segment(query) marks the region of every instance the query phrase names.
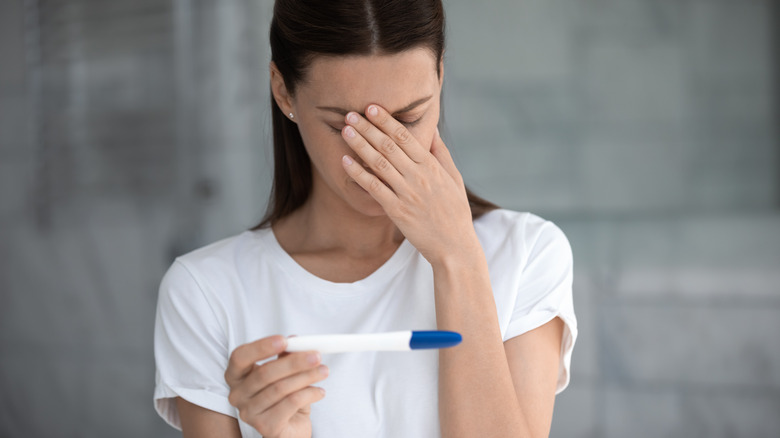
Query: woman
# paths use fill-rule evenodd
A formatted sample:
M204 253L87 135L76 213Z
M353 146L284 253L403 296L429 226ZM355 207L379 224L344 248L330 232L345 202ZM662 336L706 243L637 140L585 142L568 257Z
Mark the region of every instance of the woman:
M161 283L155 337L157 369L156 404L159 414L188 437L224 436L323 437L546 436L549 432L555 395L568 384L570 353L577 335L571 295L572 263L568 241L555 225L531 214L502 210L468 192L438 132L443 75L444 17L440 0L344 0L323 6L321 1L276 0L270 35L272 51L271 73L275 174L268 214L257 228L177 258ZM405 353L353 353L321 356L318 352L284 353L286 336L294 334L361 333L429 329L452 330L463 334L463 344L446 350Z

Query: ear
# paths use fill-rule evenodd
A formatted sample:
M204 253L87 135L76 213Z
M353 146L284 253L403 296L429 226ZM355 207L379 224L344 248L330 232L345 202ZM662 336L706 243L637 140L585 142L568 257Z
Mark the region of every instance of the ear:
M271 89L274 99L279 107L285 115L295 112L292 96L288 92L282 75L273 61L271 61L269 66L270 74Z

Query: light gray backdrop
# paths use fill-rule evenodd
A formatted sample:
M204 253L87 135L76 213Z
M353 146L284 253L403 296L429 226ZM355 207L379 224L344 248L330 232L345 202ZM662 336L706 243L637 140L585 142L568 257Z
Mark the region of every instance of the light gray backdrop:
M557 399L553 437L780 436L780 139L778 135L778 6L771 0L448 0L444 136L471 188L506 207L534 212L557 222L570 238L575 256L575 305L581 327L570 387ZM250 227L261 217L270 184L267 34L271 1L181 0L89 1L1 0L0 13L0 437L66 437L177 436L152 410L152 334L158 282L175 255Z

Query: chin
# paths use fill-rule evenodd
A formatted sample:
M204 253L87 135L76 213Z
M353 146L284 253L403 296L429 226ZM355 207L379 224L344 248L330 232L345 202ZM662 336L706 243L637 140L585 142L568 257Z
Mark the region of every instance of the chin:
M379 204L374 201L372 204L358 210L366 216L371 217L386 217L387 215L383 208Z
M352 182L354 185L350 190L348 203L357 211L362 214L369 217L378 217L387 215L381 205L356 183Z
M351 203L354 209L360 213L366 216L371 217L388 216L382 207L376 200L372 199L366 200L362 199L360 200L356 200Z

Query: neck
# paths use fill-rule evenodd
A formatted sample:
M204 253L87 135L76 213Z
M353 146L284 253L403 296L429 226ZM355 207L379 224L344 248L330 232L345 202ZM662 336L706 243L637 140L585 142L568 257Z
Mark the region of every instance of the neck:
M369 216L354 209L332 191L315 182L311 195L304 205L274 226L275 235L285 249L291 253L305 253L342 252L357 258L366 257L393 250L403 241L404 237L390 219L386 215Z

